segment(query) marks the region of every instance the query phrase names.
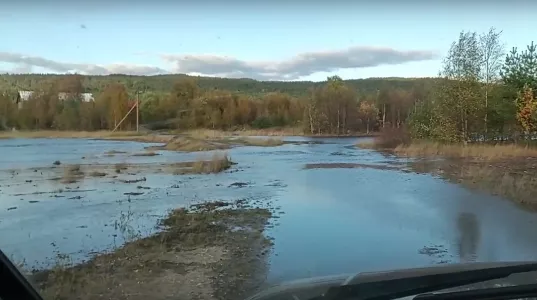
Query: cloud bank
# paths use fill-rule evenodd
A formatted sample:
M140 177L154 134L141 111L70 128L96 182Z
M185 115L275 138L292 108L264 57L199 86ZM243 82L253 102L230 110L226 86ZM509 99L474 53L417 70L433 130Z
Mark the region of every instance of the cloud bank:
M28 56L18 53L0 52L0 62L15 64L17 70L32 70L37 67L59 73L77 73L91 75L123 74L136 75L151 75L173 73L198 74L209 76L251 78L261 80L296 80L320 72L331 72L343 69L365 68L386 65L395 65L411 62L437 59L435 51L425 50L398 50L390 48L358 46L342 50L309 52L301 53L289 59L277 61L247 61L232 57L215 55L195 54L186 55L168 54L158 55L168 67L165 69L157 66L124 64L113 64L105 65L78 63L73 63L56 61L37 56Z

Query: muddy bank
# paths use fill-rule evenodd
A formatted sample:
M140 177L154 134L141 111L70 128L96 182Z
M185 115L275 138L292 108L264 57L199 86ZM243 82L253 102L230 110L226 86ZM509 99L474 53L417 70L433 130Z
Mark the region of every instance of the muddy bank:
M271 241L262 233L272 214L267 209L252 207L244 200L239 200L232 203L219 201L200 204L174 210L158 225L164 230L152 236L129 243L111 253L98 255L86 263L72 267L58 267L32 275L32 279L46 299L220 299L241 299L252 293L263 282L266 270L266 255L270 249Z
M470 144L465 146L458 144L444 144L422 141L387 149L381 148L374 142L361 142L355 145L357 148L372 149L386 156L394 156L413 159L408 164L411 170L420 173L428 173L436 175L454 183L462 184L466 187L506 198L528 209L537 210L537 200L534 196L537 192L537 148L510 144Z

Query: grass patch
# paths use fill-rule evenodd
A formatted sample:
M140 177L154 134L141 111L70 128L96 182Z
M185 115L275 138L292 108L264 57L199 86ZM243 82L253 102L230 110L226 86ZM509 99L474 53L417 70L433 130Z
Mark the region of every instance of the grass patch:
M160 224L163 231L151 236L128 243L113 252L99 255L84 264L70 267L61 266L34 274L33 279L45 299L101 299L104 294L109 299L242 299L247 297L263 280L266 275L266 255L271 243L263 234L265 226L272 214L267 210L260 208L249 208L242 202L228 203L219 201L173 210Z
M161 155L153 151L147 151L149 152L145 152L132 154L132 156L139 157L148 157Z
M270 147L283 145L284 143L281 139L275 138L244 138L239 140L241 142L248 146L253 146Z
M110 155L120 154L124 154L128 152L123 151L111 150L106 152L105 153L105 154Z
M124 170L127 170L128 168L127 164L125 163L118 163L114 165L114 168L115 172L119 174L120 173Z
M476 189L503 197L532 210L537 210L537 200L534 195L537 194L537 159L533 158L508 158L510 159L497 160L492 164L487 161L479 160L456 159L438 160L433 161L429 160L421 160L413 162L410 165L414 171L422 173L432 173L443 177L452 182L461 184L469 188Z
M94 177L103 177L107 175L107 173L103 172L95 171L93 171L89 173L89 176Z
M104 138L134 136L140 136L144 134L138 132L132 131L118 131L114 132L110 131L66 131L44 130L40 130L36 131L4 131L0 132L0 138Z
M174 164L175 169L173 173L176 175L193 174L212 174L219 173L228 169L234 164L226 153L215 153L210 159L206 159L202 158L194 162L190 162L178 163Z
M354 146L365 149L388 150L394 149L401 145L407 145L411 142L409 134L405 127L397 128L386 127L381 129L379 133L375 135L372 141L361 141Z
M374 141L359 141L355 146L359 148L366 149L377 149L376 145Z
M185 131L174 131L174 133L180 134L184 134L193 138L202 139L214 139L227 137L232 136L300 136L304 135L303 129L299 127L283 127L281 128L257 129L227 130L229 131L221 130L201 129L197 129Z
M537 157L537 148L526 146L520 146L512 144L508 145L500 144L495 145L483 144L470 144L466 145L458 144L445 144L430 142L415 142L408 145L401 145L395 148L394 151L398 155L414 157L434 157L457 158L468 158L484 160L495 160L508 158Z
M64 167L63 171L63 175L60 180L61 183L67 184L74 183L78 181L84 177L84 174L81 169L80 165L68 165Z
M230 146L216 141L197 139L185 137L178 137L168 142L168 143L163 146L157 146L149 147L148 150L163 150L180 151L189 152L206 151L222 149L228 149Z

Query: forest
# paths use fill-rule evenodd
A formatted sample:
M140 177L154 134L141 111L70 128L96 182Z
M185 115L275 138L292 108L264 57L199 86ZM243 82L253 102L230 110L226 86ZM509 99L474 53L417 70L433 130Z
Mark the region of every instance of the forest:
M157 124L167 120L166 127L177 129L207 128L225 130L235 130L244 128L299 127L307 134L329 134L342 135L358 132L368 133L381 130L396 129L416 139L427 139L445 142L463 142L494 139L518 139L531 136L537 128L537 46L532 42L522 51L514 48L508 52L501 38L502 32L491 27L486 33L463 31L453 43L443 61L439 76L432 78L377 78L345 80L333 75L323 82L275 82L240 79L201 77L182 75L136 76L121 75L97 76L34 74L8 74L0 76L0 129L41 130L45 129L68 130L91 130L114 129L139 98L140 104L140 120L142 124ZM35 91L19 108L14 101L19 90ZM126 131L133 128L136 118L133 113L118 128ZM80 93L93 93L95 101L88 102L81 101ZM58 98L60 92L70 93L69 99Z

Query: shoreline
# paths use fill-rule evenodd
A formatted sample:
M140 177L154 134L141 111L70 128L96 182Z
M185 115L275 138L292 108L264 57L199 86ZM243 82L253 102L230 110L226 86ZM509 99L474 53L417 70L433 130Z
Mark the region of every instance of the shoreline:
M414 142L407 146L400 146L390 149L377 148L373 143L360 144L354 145L359 148L373 150L385 155L393 155L400 158L411 158L416 160L406 164L413 172L430 174L441 177L445 180L456 184L460 184L464 187L502 197L525 209L532 211L537 211L537 200L535 196L537 192L537 149L525 146L507 145L470 145L466 146L454 144L444 145L432 143Z
M237 200L232 202L212 201L192 205L187 208L179 208L172 211L157 223L161 231L153 235L132 241L110 252L98 254L86 262L70 266L57 266L53 268L36 272L30 276L31 280L46 299L99 299L103 296L115 299L193 299L237 299L246 297L255 292L264 281L267 265L266 259L272 243L263 233L273 214L269 209L251 205L244 200Z
M233 131L211 130L199 129L201 130L171 131L152 131L148 132L124 131L57 131L53 130L29 131L8 131L0 132L0 139L10 139L25 138L29 139L40 138L72 138L89 139L118 140L148 142L166 142L177 136L200 138L212 138L242 136L246 137L257 136L281 137L292 136L300 136L314 138L346 138L375 137L378 133L353 133L336 135L336 134L318 134L313 135L294 130L237 130Z

